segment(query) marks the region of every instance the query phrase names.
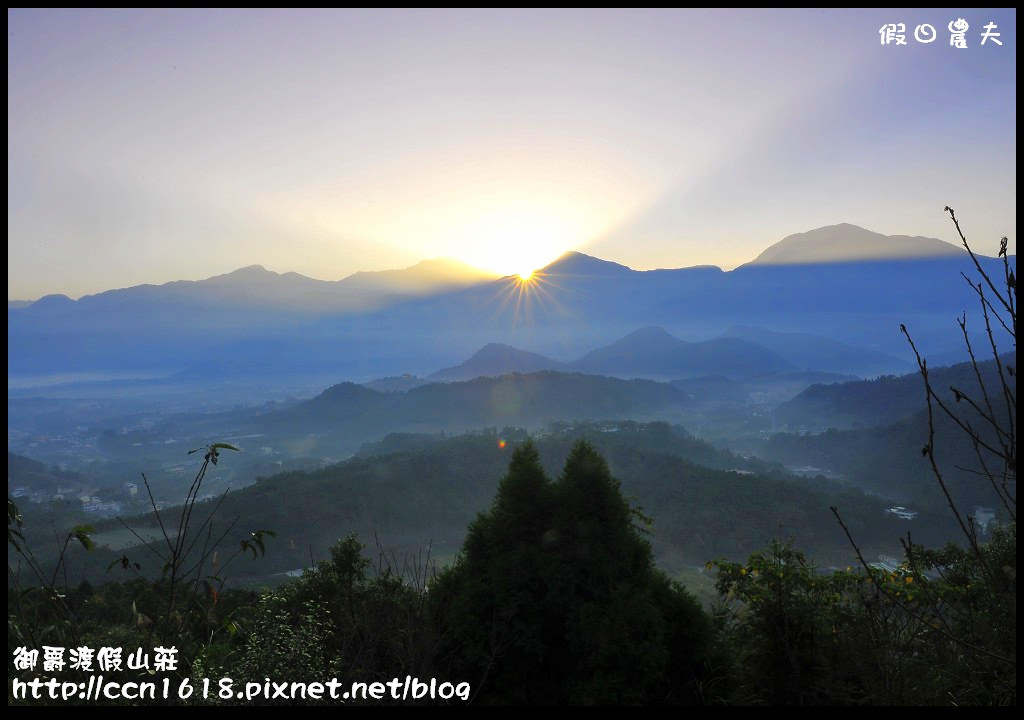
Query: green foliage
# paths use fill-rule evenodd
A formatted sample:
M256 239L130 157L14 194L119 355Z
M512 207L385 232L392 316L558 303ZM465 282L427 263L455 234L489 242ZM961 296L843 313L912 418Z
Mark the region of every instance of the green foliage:
M205 450L204 461L217 465L219 456L220 449L226 449L238 452L239 448L226 443L214 443L206 447L190 450L188 454L193 454Z
M81 524L73 526L59 545L52 571L38 558L22 532L23 520L14 503L9 499L8 523L9 527L9 645L39 649L43 643L65 647L78 647L91 642L96 648L115 638L123 648L175 645L190 660L204 643L209 643L220 633L230 634L239 627L230 603L218 606L225 579L219 573L238 555L249 551L255 557L265 554L265 538L276 535L270 530L253 531L234 554L220 561L217 547L234 525L233 521L217 536L209 517L194 523L193 513L208 465L215 463L220 449L238 449L222 442L207 446L204 461L189 489L185 504L177 510L177 532L171 533L154 501L153 509L163 537L147 542L126 524L126 528L141 541L151 565L154 557L161 563L159 579L146 579L140 574L141 564L126 554L107 565L108 573L117 567L137 577L127 582L108 584L102 593L94 592L89 582L69 586L66 558L74 542L90 553L96 549L94 526ZM82 675L69 672L64 676L78 681Z
M95 528L90 525L78 525L72 528L70 535L81 544L86 551L92 551L95 547L95 543L90 535L96 533Z
M255 609L253 627L239 659L230 671L240 680L260 682L264 678L274 678L276 682L309 682L311 678L330 678L334 673L327 645L331 632L330 613L324 603L311 600L301 601L289 593L272 592L261 597ZM202 661L195 669L197 681L217 674Z
M978 546L978 551L953 544L935 551L908 544L906 565L917 589L905 597L890 598L893 602L910 606L908 610L928 624L928 645L920 652L931 660L932 692L943 693L958 705L994 704L1001 705L1016 704L1016 523L997 524L990 541Z
M532 441L517 448L491 509L471 523L460 559L431 585L430 599L441 624L443 640L441 665L457 679L469 681L485 703L545 704L560 703L584 704L694 701L692 680L701 670L707 638L707 619L692 597L654 568L650 545L632 523L634 515L602 457L584 440L574 446L557 483L547 479Z
M752 554L744 564L719 560L707 566L717 568L716 587L722 599L715 611L719 656L728 659L728 689L724 692L730 702L776 705L829 705L1012 704L1015 700L1015 634L1006 630L1015 627L1015 536L1011 526L1000 526L982 549L987 564L1000 572L989 577L970 551L952 544L939 551L913 547L907 560L893 571L870 567L823 574L790 542L773 541L766 551Z
M237 635L234 631L218 645L208 645L194 667L196 682L203 677L230 676L238 682L264 680L308 682L313 679L336 677L369 682L384 682L406 674L429 677L433 632L425 606L424 590L394 572L390 565L375 574L370 572L370 562L362 554L364 547L352 534L332 547L329 560L322 561L298 578L262 595L247 622L249 630Z
M266 554L266 545L264 539L266 537L277 538L277 533L271 530L258 530L250 533L250 538L241 540L239 543L242 553L251 553L254 560Z
M718 561L707 566L717 566L718 576L716 587L723 600L716 612L723 654L730 659L731 701L772 705L845 704L866 702L869 692L853 668L870 642L868 636L858 632L856 620L862 598L858 584L863 578L850 574L819 575L808 559L789 542L773 540L766 551L752 554L745 563Z

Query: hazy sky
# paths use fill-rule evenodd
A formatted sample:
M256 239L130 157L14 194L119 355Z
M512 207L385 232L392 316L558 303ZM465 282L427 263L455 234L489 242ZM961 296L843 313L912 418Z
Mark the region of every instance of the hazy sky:
M8 11L8 299L62 292L73 296L146 282L202 278L252 264L335 280L357 271L404 267L426 258L450 256L505 275L550 261L567 249L578 249L639 269L714 264L731 269L789 234L845 221L885 233L954 238L942 207L954 206L976 248L991 255L1003 234L1016 246L1016 13L1010 10L876 10L222 11L20 10ZM905 23L907 45L881 45L883 23ZM948 24L962 16L969 24L965 50L950 46ZM920 44L913 29L924 22L937 28L935 42ZM1003 44L979 43L989 21Z

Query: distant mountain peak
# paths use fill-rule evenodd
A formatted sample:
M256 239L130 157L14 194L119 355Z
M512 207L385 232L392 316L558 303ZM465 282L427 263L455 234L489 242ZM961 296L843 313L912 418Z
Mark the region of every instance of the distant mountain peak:
M489 273L462 261L446 257L440 257L423 260L411 266L399 269L372 271L358 271L348 278L396 275L402 274L407 275L431 274L460 275L486 277L494 277L494 273Z
M643 339L648 340L653 339L670 340L676 343L682 343L685 342L676 337L660 326L647 326L638 329L628 334L619 341L631 339L636 340Z
M451 380L466 379L484 376L494 377L513 372L527 373L561 368L561 363L545 356L516 348L507 344L491 342L487 344L464 362L456 366L442 369L427 378L431 380Z
M647 326L631 332L608 346L598 350L627 350L638 352L648 352L659 350L675 349L690 344L685 341L673 335L660 326Z
M412 266L400 270L360 271L339 281L338 285L361 292L369 289L400 295L424 295L467 287L495 278L494 274L486 272L463 262L447 258L435 258L422 261Z
M64 308L72 305L76 302L66 295L58 293L46 295L24 307L31 307L36 310Z
M456 270L470 274L492 277L493 273L486 272L474 266L459 260L447 257L439 257L430 259L423 260L408 269L418 269L429 270L436 269L450 271Z
M758 265L805 264L898 259L950 257L964 253L962 248L939 239L919 236L893 235L889 236L874 232L850 223L841 223L822 227L789 236L769 247L748 265Z
M621 264L601 259L575 251L568 251L553 262L541 269L541 274L548 275L616 275L634 272L629 268Z
M679 378L718 374L742 377L793 369L791 365L776 354L754 343L730 338L721 338L692 343L680 339L658 326L648 326L634 331L609 345L592 351L570 364L571 368L582 372L623 377Z
M908 372L912 368L905 360L867 348L852 346L833 339L800 332L779 332L756 326L734 325L721 336L736 338L756 343L777 353L798 368L845 374L853 373L870 375L894 372Z
M213 276L195 282L202 284L215 285L229 284L248 285L262 285L284 281L321 282L294 272L280 273L270 270L259 264L253 264L222 274ZM188 281L173 281L163 286L174 286Z
M509 344L492 342L487 344L474 354L472 357L477 357L491 355L498 353L521 352L528 352L526 351L521 351Z
M228 276L251 275L263 275L270 274L277 275L277 273L267 270L262 264L252 264L238 269L221 276L222 277Z
M314 402L334 402L348 400L371 398L379 397L381 393L349 381L345 381L329 387L323 391L312 400Z

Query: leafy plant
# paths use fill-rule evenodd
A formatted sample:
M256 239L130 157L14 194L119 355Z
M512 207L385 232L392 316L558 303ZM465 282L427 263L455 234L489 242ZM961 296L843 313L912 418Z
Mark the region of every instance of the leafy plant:
M886 575L867 562L837 508L831 508L857 554L861 564L883 600L929 630L917 653L934 660L931 697L956 704L1016 704L1016 371L1012 358L999 349L998 330L1005 332L1016 350L1016 274L1008 258L1006 237L1001 239L998 255L1002 260L1002 277L994 279L985 269L967 241L952 208L945 207L974 266L978 280L962 275L978 299L989 351L996 368L996 381L987 380L980 369L980 356L970 340L966 312L958 321L974 372L976 387L970 390L963 386L936 387L928 366L905 325L900 326L915 355L923 383L928 422L927 437L920 450L962 534L964 545L951 544L941 550L930 550L914 543L909 532L901 541L904 553L901 570L911 591L897 592L884 579ZM988 542L983 542L977 520L959 506L950 487L950 474L964 473L987 486L1002 518ZM952 423L966 437L975 459L973 467L945 464L936 445L938 419Z

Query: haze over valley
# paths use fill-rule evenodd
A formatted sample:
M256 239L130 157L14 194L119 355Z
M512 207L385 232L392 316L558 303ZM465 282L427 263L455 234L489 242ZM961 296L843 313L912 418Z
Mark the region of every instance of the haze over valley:
M747 264L728 272L712 267L639 271L573 251L528 276L493 278L448 261L423 262L404 271L358 274L333 283L252 266L207 280L128 288L80 298L52 297L9 307L9 451L76 475L63 489L109 501L101 515L145 510L124 488L145 473L155 498L163 505L177 501L189 476L188 451L215 438L243 449L225 469L211 472L204 498L282 473L345 467L378 446L422 454L447 447L445 438L468 433L510 443L528 433L556 440L582 422L589 437L654 428L713 444L659 447L659 451L720 471L755 472L812 493L807 475L818 475L819 511L833 492L863 492L881 513L885 503L908 503L924 513L937 539L947 525L938 496L928 492L926 468L910 469L901 481L883 482L859 469L879 461L906 465L884 441L861 444L854 460L820 450L813 439L822 431L851 435L845 442L827 435L835 448L875 431L892 438L892 423L909 423L906 433L920 432L921 396L913 354L896 321L912 323L920 347L949 365L968 356L947 326L971 298L959 272L971 270L967 253L937 239L883 237L849 225L836 225L784 239ZM408 528L376 526L377 506L358 519L388 542L416 549ZM701 543L691 538L671 547L674 561L698 564ZM58 481L41 486L11 478L19 493L37 501L60 489ZM845 551L840 535L815 549L837 561ZM328 523L314 545L323 548L345 523ZM460 533L440 523L430 526L456 548ZM980 257L995 273L1002 259ZM36 373L45 368L54 376L45 384ZM175 367L151 369L154 357ZM76 372L104 379L74 379Z
M1016 705L1016 10L1010 9L9 8L8 21L8 705L155 705L820 706Z

